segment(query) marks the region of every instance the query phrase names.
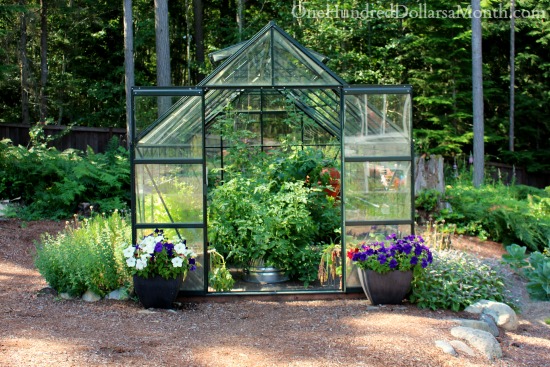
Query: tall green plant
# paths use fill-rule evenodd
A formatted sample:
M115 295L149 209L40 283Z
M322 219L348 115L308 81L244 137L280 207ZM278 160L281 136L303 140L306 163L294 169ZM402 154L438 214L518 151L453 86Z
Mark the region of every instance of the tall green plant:
M88 290L102 296L127 284L130 278L125 266L122 254L122 247L131 242L131 228L125 219L118 211L114 211L110 216L94 215L89 219L79 222L68 223L65 230L54 236L47 234L43 235L37 246L37 251L35 261L36 267L51 287L60 292L66 292L74 296L79 296Z

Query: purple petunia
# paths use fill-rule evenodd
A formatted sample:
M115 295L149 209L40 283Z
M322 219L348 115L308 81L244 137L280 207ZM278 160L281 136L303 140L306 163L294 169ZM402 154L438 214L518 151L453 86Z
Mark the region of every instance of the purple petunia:
M155 245L154 252L162 252L162 251L164 247L162 242L159 242Z
M389 271L398 270L404 271L422 267L426 268L433 260L432 254L428 247L424 245L424 241L421 236L411 235L398 239L396 234L388 235L385 242L380 242L376 241L369 243L364 242L353 248L348 251L348 257L354 262L358 264L361 269L370 269L382 273Z

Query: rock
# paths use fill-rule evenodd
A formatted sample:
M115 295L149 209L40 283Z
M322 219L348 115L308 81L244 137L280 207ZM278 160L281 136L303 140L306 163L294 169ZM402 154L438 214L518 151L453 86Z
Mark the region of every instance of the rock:
M91 302L96 302L100 300L101 300L101 296L100 296L96 294L90 290L88 290L83 294L82 298L84 301Z
M467 327L480 330L486 331L490 333L495 337L499 335L499 333L498 329L494 323L494 321L493 320L494 330L487 322L478 320L460 319L459 319L452 320L456 322L461 326ZM492 320L490 317L488 318ZM495 330L496 328L496 332L495 334Z
M494 319L490 316L486 314L481 314L480 319L482 321L486 323L489 327L491 331L491 335L492 333L495 337L499 336L500 332L496 324Z
M485 331L467 327L459 326L451 329L451 334L455 337L461 339L466 340L470 346L482 353L488 360L493 360L502 357L502 351L497 339L490 333Z
M517 316L514 310L509 306L503 303L499 302L485 300L481 300L470 306L465 309L466 313L467 312L478 314L486 314L492 317L495 321L496 325L510 331L516 330L519 324Z
M145 310L141 310L136 313L143 314L154 314L158 312L147 309L143 309Z
M38 297L41 297L49 295L56 296L58 295L58 292L54 289L50 287L44 287L46 288L42 288L37 294Z
M120 288L111 292L105 297L106 299L121 300L127 300L129 299L129 295L126 289L124 288Z
M469 356L475 356L475 352L468 345L463 342L459 340L453 340L448 343L455 349L455 351L459 350L458 351L468 355Z
M71 296L69 293L65 292L59 294L60 298L64 299L69 300L75 299L75 297Z
M435 345L439 348L445 353L453 356L457 356L457 354L455 350L452 345L445 341L441 340L437 340L436 342L435 340Z

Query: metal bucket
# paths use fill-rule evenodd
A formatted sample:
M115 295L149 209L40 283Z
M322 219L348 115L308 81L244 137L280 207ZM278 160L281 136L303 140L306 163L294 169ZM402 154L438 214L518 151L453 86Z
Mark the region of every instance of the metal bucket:
M263 258L258 260L253 260L250 265L249 269L245 273L244 280L248 282L257 283L278 283L288 281L289 277L281 269L264 265Z

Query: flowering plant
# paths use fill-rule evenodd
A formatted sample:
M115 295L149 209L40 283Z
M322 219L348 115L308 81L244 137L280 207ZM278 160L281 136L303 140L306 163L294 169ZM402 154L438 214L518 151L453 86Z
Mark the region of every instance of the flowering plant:
M193 271L196 269L197 265L194 252L187 248L185 240L175 243L170 242L164 238L163 230L156 229L154 232L146 236L137 244L126 247L123 251L127 266L131 268L132 274L147 278L153 277L159 275L166 279L174 279L181 274L185 275L188 270Z
M398 239L396 233L385 237L390 243L380 242L364 243L355 248L348 251L347 256L351 260L361 269L370 270L383 274L394 270L405 271L412 270L417 273L428 266L433 261L432 254L429 248L424 245L424 239L420 236L411 235L407 236L402 239Z

